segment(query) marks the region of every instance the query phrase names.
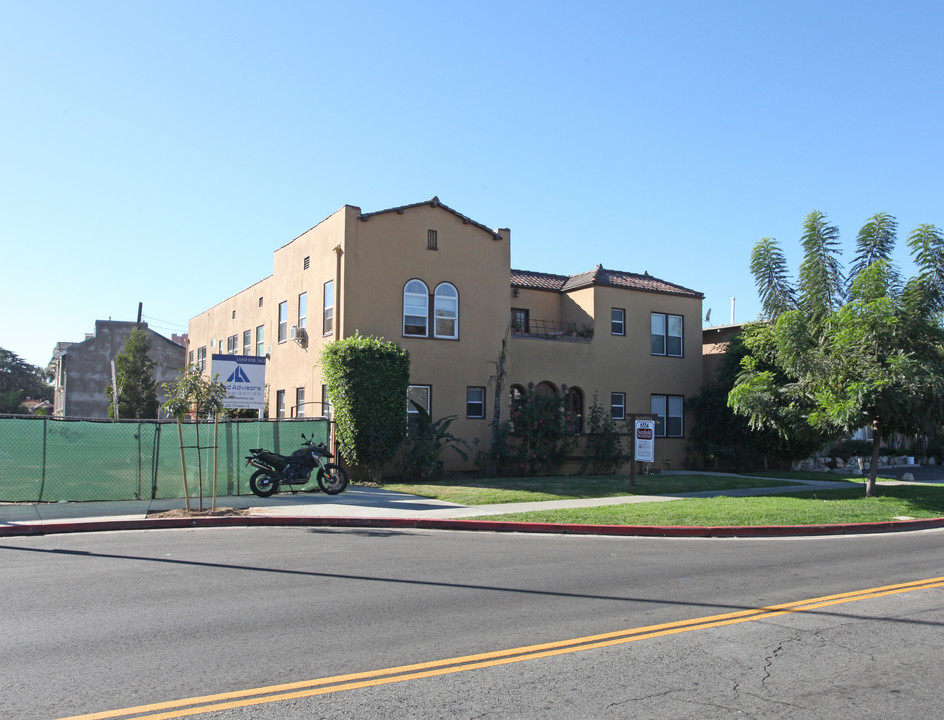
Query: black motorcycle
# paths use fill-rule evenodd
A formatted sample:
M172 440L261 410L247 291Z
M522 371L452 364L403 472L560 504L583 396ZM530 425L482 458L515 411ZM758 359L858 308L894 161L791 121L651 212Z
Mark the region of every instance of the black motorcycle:
M251 491L259 497L267 497L277 492L282 485L301 486L310 482L312 472L317 468L316 480L320 490L330 495L341 493L348 486L348 477L346 471L336 463L326 463L324 459L333 457L324 444L315 445L313 439L302 434L303 447L288 456L283 455L261 449L250 449L251 455L246 457L247 464L259 468L251 477L249 483Z

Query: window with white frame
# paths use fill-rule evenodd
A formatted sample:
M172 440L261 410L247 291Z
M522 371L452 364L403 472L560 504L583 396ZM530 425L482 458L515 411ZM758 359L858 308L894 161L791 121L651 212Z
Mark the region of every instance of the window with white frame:
M307 293L305 292L298 295L298 328L306 328L307 324Z
M264 324L256 327L255 335L256 349L256 356L265 356L265 339Z
M651 313L651 354L675 357L683 357L683 333L684 327L683 316L660 313Z
M285 404L285 390L277 390L276 395L276 418L284 418L286 417L285 413L286 409Z
M467 399L466 408L467 418L474 419L485 419L485 388L480 386L469 386L467 389Z
M248 356L252 354L252 347L251 343L252 339L252 330L245 330L243 333L243 355Z
M611 334L621 336L625 335L625 309L619 308L611 308Z
M656 437L683 437L683 425L684 403L683 396L669 395L651 395L651 411L656 417L656 426L655 431Z
M429 292L427 286L421 280L413 279L405 284L403 294L403 334L407 336L428 337Z
M619 392L613 392L611 395L611 418L615 420L625 420L625 393Z
M323 294L323 335L331 335L334 331L334 280L324 283Z
M288 305L287 301L279 302L278 309L278 342L283 343L287 341L288 337Z
M297 417L305 417L305 387L300 387L296 388L295 399L295 411L294 415Z
M237 354L238 350L238 335L232 335L227 338L227 354L232 355Z
M205 371L206 367L206 358L207 350L206 346L202 346L197 349L197 369L201 372Z
M458 339L459 303L458 291L451 283L441 283L436 287L434 295L434 334L436 338L447 339Z
M332 409L328 395L328 389L326 384L322 384L321 391L321 402L322 404L321 415L329 419L332 417Z

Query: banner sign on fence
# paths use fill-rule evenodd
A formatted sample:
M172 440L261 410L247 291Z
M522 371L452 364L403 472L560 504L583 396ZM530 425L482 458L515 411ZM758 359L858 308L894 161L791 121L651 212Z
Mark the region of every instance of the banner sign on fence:
M260 410L264 408L265 382L265 366L266 358L261 356L245 356L215 354L211 355L211 374L217 375L227 388L227 396L224 402L224 408L241 409L256 409Z
M651 420L635 420L635 460L641 462L654 462L654 449L655 421Z

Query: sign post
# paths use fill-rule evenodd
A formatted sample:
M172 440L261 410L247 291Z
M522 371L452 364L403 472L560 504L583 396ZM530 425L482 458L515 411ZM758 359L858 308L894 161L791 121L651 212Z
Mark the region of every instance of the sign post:
M633 428L632 447L630 470L630 485L635 487L636 467L636 462L654 463L654 444L656 416L649 413L629 413L626 418L627 423Z

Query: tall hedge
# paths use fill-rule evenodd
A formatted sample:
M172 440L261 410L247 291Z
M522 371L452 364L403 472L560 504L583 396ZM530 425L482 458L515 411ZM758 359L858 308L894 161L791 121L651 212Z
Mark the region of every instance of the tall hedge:
M349 463L366 466L374 482L381 479L383 465L392 459L404 438L407 424L406 403L410 372L410 353L398 345L373 336L366 336L356 335L326 345L320 356L323 377L336 424L336 434L341 454Z

